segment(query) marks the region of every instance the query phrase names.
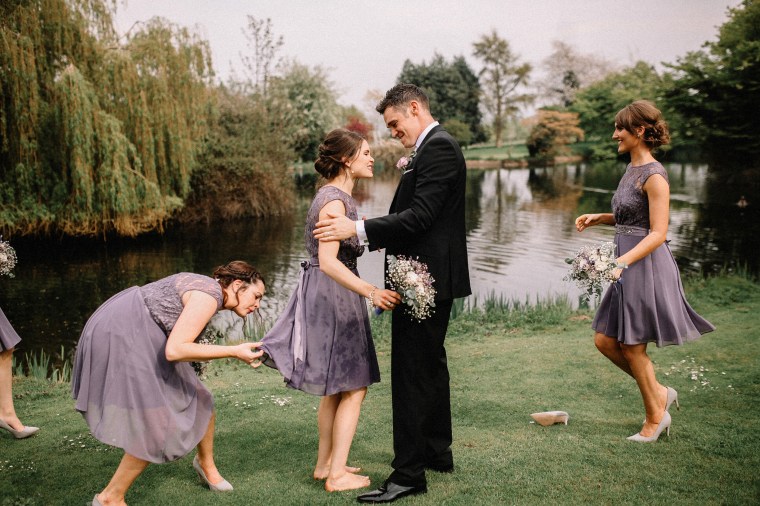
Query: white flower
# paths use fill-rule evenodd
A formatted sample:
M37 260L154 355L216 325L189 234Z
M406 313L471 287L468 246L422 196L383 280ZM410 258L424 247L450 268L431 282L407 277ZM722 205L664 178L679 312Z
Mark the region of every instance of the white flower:
M431 315L431 308L435 307L435 297L436 291L433 286L434 280L428 271L427 264L401 256L388 255L387 283L389 287L401 295L402 303L410 307L406 311L419 321Z
M566 263L570 264L570 271L564 279L576 282L579 287L586 292L583 297L587 299L592 295L601 296L603 283L607 281L613 281L612 274L615 268L615 249L613 243L606 242L596 246L584 246L576 253L575 257L566 259Z
M419 279L419 276L414 272L411 272L411 271L406 274L405 279L407 283L411 285L417 283Z

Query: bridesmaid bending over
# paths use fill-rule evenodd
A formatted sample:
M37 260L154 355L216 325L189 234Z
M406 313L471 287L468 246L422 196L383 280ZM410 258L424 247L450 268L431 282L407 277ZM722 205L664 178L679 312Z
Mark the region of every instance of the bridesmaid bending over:
M579 233L591 226L602 224L615 226L616 269L613 274L617 280L606 291L593 321L596 348L619 368L635 379L643 399L646 417L640 432L627 439L638 442L654 442L671 425L670 406L674 401L678 407L677 391L657 382L652 362L647 354L647 343L655 343L658 347L683 344L715 329L712 325L696 313L686 301L678 268L666 240L669 218L669 185L667 171L652 155L652 150L669 142L669 131L661 113L651 102L642 100L631 103L616 114L613 137L618 143L618 153L630 153L631 160L612 198L612 213L580 215L574 222Z
M343 129L330 131L320 146L315 167L326 183L317 191L307 215L304 237L310 260L303 262L300 280L286 308L273 327L262 340L262 348L269 357L264 363L279 370L288 386L321 397L317 418L319 442L314 479L326 479L325 488L329 492L367 487L371 482L367 476L356 474L359 469L346 465L351 444L357 427L360 410L368 385L380 381L379 368L370 329L366 300L390 310L401 301L396 292L378 288L360 278L357 269L357 258L365 251L356 237L347 240L330 242L319 241L312 236L316 222L327 217L327 213L344 215L357 220L356 204L351 195L356 180L373 177L373 161L368 143L359 134Z
M179 273L139 287L132 287L113 296L97 309L85 325L77 349L72 379L72 391L77 410L82 413L94 437L104 443L121 448L126 452L108 485L93 500L93 505L124 505L127 490L149 463L161 463L181 458L197 447L193 465L201 480L213 491L231 491L232 487L220 474L214 462L213 443L215 417L212 395L198 379L190 362L224 358L236 358L256 368L262 352L254 351L259 343L245 343L229 346L200 344L193 342L203 331L214 314L225 308L243 317L258 309L265 290L264 280L256 269L243 261L234 261L214 269L213 278L193 273Z

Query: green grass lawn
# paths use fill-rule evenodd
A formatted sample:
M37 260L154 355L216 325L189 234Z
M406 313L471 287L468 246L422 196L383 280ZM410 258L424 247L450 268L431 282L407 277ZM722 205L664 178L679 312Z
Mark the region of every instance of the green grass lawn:
M686 346L650 350L660 381L679 390L680 412L672 408L672 433L655 444L635 444L624 439L639 430L644 413L635 382L613 367L592 345L589 311L573 311L560 302L526 310L464 313L452 322L447 343L451 376L456 473L428 475L429 493L402 500L403 505L556 504L757 504L760 500L760 418L756 411L760 398L760 286L739 277L723 277L689 283L688 294L693 306L719 329ZM311 477L317 442L315 417L318 398L285 388L279 376L271 369L257 369L221 361L210 365L207 384L215 394L217 409L216 455L221 473L236 487L233 493L214 495L200 484L191 467L191 455L173 463L150 466L126 496L131 504L169 505L280 504L355 504L355 492L328 494ZM107 483L122 453L93 440L69 397L68 386L29 378L18 378L14 385L16 407L25 422L42 427L38 436L17 442L4 432L0 436L0 505L84 504ZM374 322L383 382L370 388L349 462L361 466L377 486L389 474L392 455L388 326L386 318ZM561 409L570 413L569 425L541 426L531 423L530 412Z
M528 156L528 150L523 141L507 145L497 148L493 145L482 145L470 146L463 150L464 155L467 160L490 160L523 159Z

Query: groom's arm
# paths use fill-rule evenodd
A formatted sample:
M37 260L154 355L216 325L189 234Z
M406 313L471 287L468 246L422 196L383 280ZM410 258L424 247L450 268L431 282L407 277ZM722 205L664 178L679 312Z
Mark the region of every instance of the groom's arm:
M447 135L436 135L430 139L415 166L417 173L414 196L408 209L382 217L367 220L362 223L355 222L344 216L334 216L328 214L331 218L317 222L313 233L314 237L322 241L332 241L341 240L356 236L365 243L369 242L370 249L376 249L407 244L429 230L447 202L459 176L458 146L453 143L457 142ZM359 229L363 226L366 237L359 236Z

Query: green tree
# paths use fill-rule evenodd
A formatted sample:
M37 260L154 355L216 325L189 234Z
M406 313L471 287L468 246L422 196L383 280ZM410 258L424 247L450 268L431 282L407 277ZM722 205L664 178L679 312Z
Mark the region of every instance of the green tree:
M733 158L756 161L757 154L760 150L760 126L755 117L760 108L760 0L744 0L740 7L729 9L729 20L720 27L717 41L704 44L706 49L689 53L675 64L669 66L673 72L672 78L667 81L666 99L671 107L677 109L684 119L684 131L686 135L702 143L707 152L721 158Z
M538 111L538 121L531 131L526 143L529 153L531 157L549 159L569 154L569 145L584 139L584 131L579 128L579 118L577 113L543 109Z
M482 102L492 117L493 133L496 147L501 147L503 134L507 121L519 111L519 107L532 102L533 96L526 93L520 93L521 88L527 85L532 68L529 63L519 63L519 56L512 52L508 42L501 38L494 29L490 34L483 35L480 40L473 44L474 50L473 55L483 61L483 67L479 74L481 84L483 89Z
M477 77L468 65L462 56L454 57L450 63L441 55L435 54L431 62L416 64L407 59L397 80L398 83L412 83L424 89L429 97L431 110L436 118L443 124L455 119L466 125L476 142L480 142L486 139L482 124L482 116L479 108L480 92L480 85Z
M574 102L569 109L579 115L580 121L579 126L585 133L586 140L590 143L587 155L592 158L614 158L616 155L611 138L613 130L614 116L618 111L633 101L640 99L652 100L662 108L663 104L658 100L662 84L662 79L651 65L640 61L633 66L608 74L605 78L590 85L576 93ZM666 119L671 120L670 115L665 114Z
M445 129L455 138L461 147L468 147L472 142L472 134L468 125L457 119L451 119L442 124Z
M113 3L96 0L33 0L6 5L0 25L0 226L7 231L26 233L58 231L73 235L113 232L130 235L157 228L178 208L189 188L189 177L195 163L196 143L205 133L205 91L210 75L208 48L188 33L159 20L148 23L120 45L112 26Z
M287 144L281 140L285 137L283 126L272 122L264 100L259 96L252 98L221 88L214 91L214 113L207 137L200 152L198 168L193 172L191 184L192 189L179 216L180 221L202 221L209 222L247 217L277 215L290 209L288 203L292 203L293 178L288 172L289 163L293 160L294 154Z
M312 160L316 158L317 148L328 131L340 125L340 108L336 100L336 93L326 71L318 66L312 68L294 61L284 64L279 75L271 79L267 103L270 112L285 133L283 141L289 144L301 160Z

